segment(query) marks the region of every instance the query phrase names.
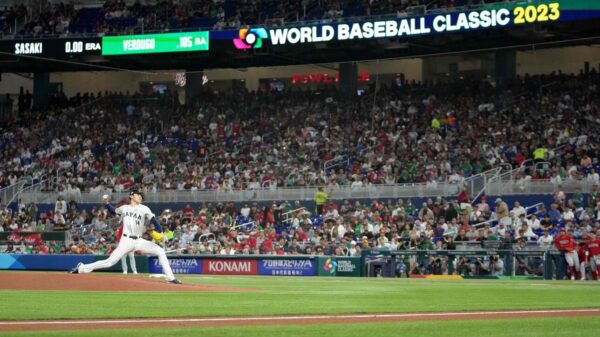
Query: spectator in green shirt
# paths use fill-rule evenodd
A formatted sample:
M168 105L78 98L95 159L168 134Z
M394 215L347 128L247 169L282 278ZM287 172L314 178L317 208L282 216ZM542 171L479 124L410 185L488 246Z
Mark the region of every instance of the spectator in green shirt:
M535 162L540 162L545 160L548 149L540 145L540 146L533 151L533 158Z
M412 215L416 212L416 208L415 207L412 203L412 200L410 199L408 199L407 202L404 207L406 213Z
M583 207L584 203L584 196L581 191L581 188L577 186L576 191L572 196L572 198L573 204L575 209L579 209L579 208Z

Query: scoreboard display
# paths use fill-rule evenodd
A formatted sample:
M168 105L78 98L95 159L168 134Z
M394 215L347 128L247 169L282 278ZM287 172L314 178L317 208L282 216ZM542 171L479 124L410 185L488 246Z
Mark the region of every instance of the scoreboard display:
M69 58L73 56L78 56L101 55L102 46L100 37L96 38L82 38L60 39L37 39L15 40L0 40L0 50L5 53L27 56L35 56L53 58Z
M103 36L80 38L37 38L6 40L0 40L0 54L33 58L70 59L89 56L103 57L107 60L114 56L141 55L168 53L202 53L208 56L220 57L225 53L245 52L250 49L268 49L267 52L295 52L300 44L326 43L326 48L338 48L343 46L338 42L358 44L368 39L388 39L399 40L424 37L437 34L452 34L501 29L507 30L556 22L592 21L600 19L600 0L532 0L525 2L500 2L469 8L459 8L449 11L432 11L420 15L375 19L349 20L341 22L321 22L309 24L298 23L279 27L250 27L237 30L195 31L134 35ZM213 48L209 48L214 41Z
M165 53L184 52L205 51L209 51L209 31L199 31L195 32L154 34L114 36L102 37L102 55L125 55L144 54Z

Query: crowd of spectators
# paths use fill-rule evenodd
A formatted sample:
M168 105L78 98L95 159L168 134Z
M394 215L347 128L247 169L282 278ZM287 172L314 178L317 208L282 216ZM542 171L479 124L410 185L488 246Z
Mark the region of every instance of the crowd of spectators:
M21 32L25 34L41 35L46 34L59 34L69 33L70 25L78 20L78 14L72 2L64 3L62 2L38 1L32 6L27 8L29 13L29 21L23 25Z
M4 160L0 165L0 188L24 179L30 184L52 175L43 186L43 190L58 192L70 191L102 194L113 191L121 192L136 184L146 192L169 190L204 190L269 189L323 185L328 187L349 186L356 188L385 184L418 183L434 186L443 182L460 184L465 178L506 163L515 168L534 160L549 163L539 169L522 170L521 180L545 179L560 185L568 181L586 181L598 185L598 134L598 74L594 71L587 74L571 75L559 74L520 78L507 88L496 88L485 81L460 79L460 83L404 83L400 86L382 87L375 96L345 97L332 87L315 90L292 89L282 92L270 92L267 86L256 92L219 92L208 89L186 105L180 105L174 94L152 99L136 94L77 95L69 100L63 97L52 97L54 106L41 112L33 110L22 111L19 120L3 131L0 148ZM79 104L84 104L83 108L68 108Z
M27 8L24 4L5 9L0 17L0 28L13 23L15 18L23 18L27 14L28 22L20 29L22 34L100 33L104 34L137 33L144 31L161 31L177 29L210 28L217 30L224 29L235 29L249 25L262 25L273 26L308 21L317 21L328 22L353 17L395 16L399 17L424 13L417 11L412 13L407 9L421 6L431 10L451 9L456 7L477 6L502 0L441 0L437 1L425 0L255 0L170 0L144 1L106 0L102 7L76 6L72 1L52 2L44 0L31 0Z
M554 248L554 239L561 228L566 228L579 243L591 238L590 233L600 234L600 191L596 189L591 193L575 193L563 201L556 195L548 210L544 205L529 210L517 201L511 206L499 198L489 203L485 196L473 205L460 202L461 196L454 198L431 198L419 205L413 204L411 199L358 201L329 199L317 215L316 210L309 211L301 202L275 201L270 206L247 203L237 206L233 203L201 203L197 208L189 204L178 210L156 210L167 239L165 249L177 254L256 255L304 255L361 256L362 251L388 252L414 250L466 250L484 248L545 251ZM70 240L66 242L44 242L37 239L33 242L10 242L0 247L3 252L33 254L108 254L115 249L118 219L110 217L103 206L93 207L89 212L82 209L74 202L59 198L51 211L39 212L35 203L19 202L18 209L14 214L3 209L0 213L0 231L27 234L31 232L68 231ZM432 255L421 260L416 257L403 259L397 266L399 274L447 273L450 262L457 273L466 275L481 273L483 265L505 263L498 256L482 260L437 258ZM529 263L520 258L518 268L523 275L539 273L539 263ZM117 205L128 203L125 199L117 201Z
M299 202L275 202L267 207L253 204L212 203L162 213L161 220L170 239L168 248L184 253L357 255L364 249L452 249L458 241L476 242L496 241L518 246L534 241L546 250L559 227L568 227L577 239L585 239L589 232L598 230L600 215L598 177L593 168L598 161L598 75L594 70L576 75L557 74L519 78L507 87L497 88L486 81L464 79L448 83L396 83L391 87L382 86L376 96L346 97L330 86L314 90L269 91L268 85L257 92L220 92L208 90L186 105L180 105L174 96L154 97L110 93L53 98L53 108L38 111L25 108L20 117L2 133L0 182L3 187L21 178L40 179L46 171L59 176L57 189L76 189L100 194L110 190L121 191L136 185L148 192L168 189L203 190L245 188L276 188L288 186L358 186L409 182L432 183L459 180L505 162L517 166L539 154L551 164L540 170L524 170L529 179L559 179L552 206L529 212L516 202L511 210L501 199L491 205L483 198L472 204L465 192L452 200L431 199L422 205L414 205L408 200L373 200L367 204L351 200L332 200L323 205L320 217ZM59 200L53 212L38 212L36 204L19 203L17 212L3 211L1 227L5 231L74 231L74 243L26 248L30 252L105 253L114 248L115 223L110 221L102 208L83 211L74 200ZM575 194L565 194L559 187L562 180L588 181L592 192L578 190ZM350 158L349 163L324 171L323 163L334 158ZM426 268L414 260L405 268ZM547 150L561 147L560 153ZM15 252L16 246L5 247Z
M23 4L18 4L20 5L7 6L1 9L0 10L0 33L8 34L16 31L17 26L21 24L26 20L27 12L27 7Z

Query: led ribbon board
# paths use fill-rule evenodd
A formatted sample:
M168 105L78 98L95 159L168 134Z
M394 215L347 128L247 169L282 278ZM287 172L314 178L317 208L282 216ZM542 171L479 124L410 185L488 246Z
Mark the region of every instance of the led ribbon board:
M120 36L110 36L102 38L102 55L125 55L146 54L161 53L184 52L205 51L209 51L209 32L205 31L189 32L178 33L156 34Z
M56 58L69 58L75 56L101 55L101 42L100 38L70 38L68 39L35 39L13 40L0 40L0 51L17 55Z
M423 36L435 34L457 32L478 31L495 28L516 28L531 24L595 19L600 17L600 1L573 0L569 1L556 0L554 1L538 1L527 3L499 3L483 6L477 9L402 18L396 18L345 23L320 24L308 26L295 26L267 29L268 38L264 38L273 46L291 45L333 41L356 41L365 39L384 38L402 38L414 36ZM234 40L235 48L242 49L238 46L240 38ZM249 31L260 29L255 27ZM252 48L260 48L255 44Z

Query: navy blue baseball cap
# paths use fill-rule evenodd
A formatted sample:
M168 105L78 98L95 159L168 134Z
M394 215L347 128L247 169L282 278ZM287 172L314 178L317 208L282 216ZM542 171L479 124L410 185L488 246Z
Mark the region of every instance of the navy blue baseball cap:
M135 194L137 194L143 197L143 193L138 189L134 189L130 191L130 197L134 195Z

